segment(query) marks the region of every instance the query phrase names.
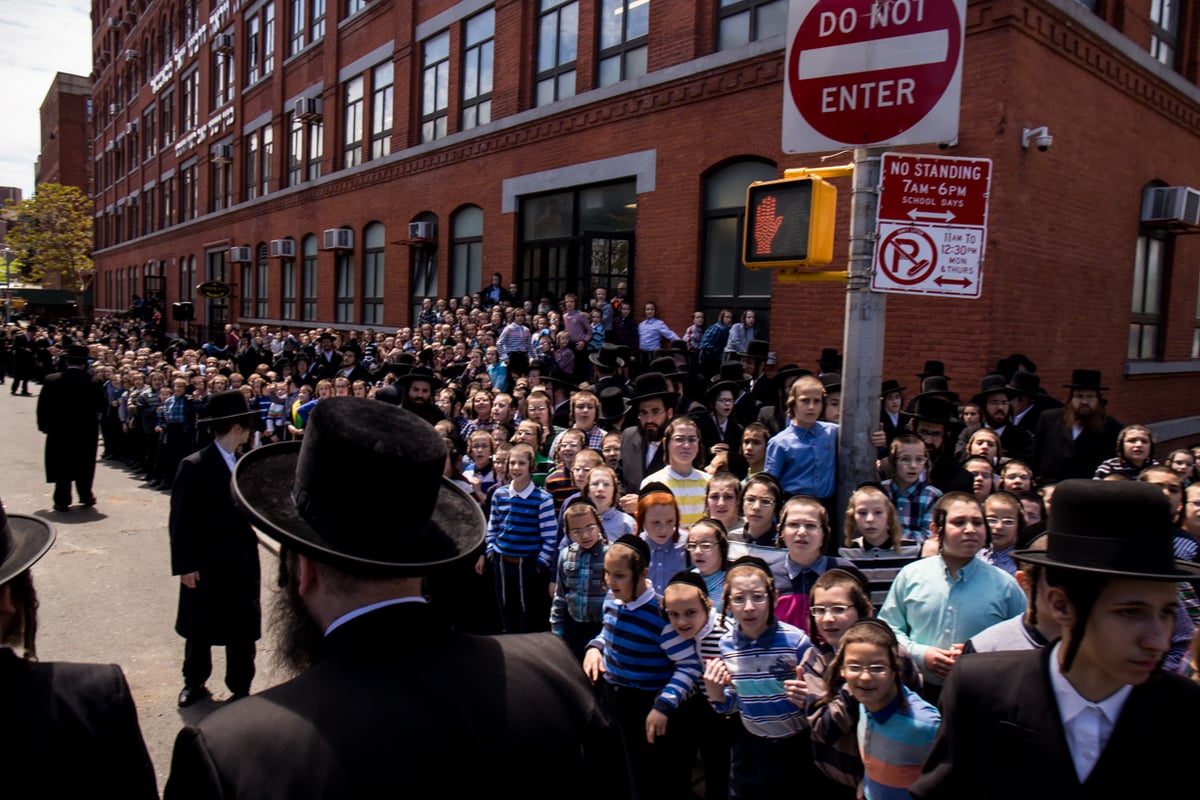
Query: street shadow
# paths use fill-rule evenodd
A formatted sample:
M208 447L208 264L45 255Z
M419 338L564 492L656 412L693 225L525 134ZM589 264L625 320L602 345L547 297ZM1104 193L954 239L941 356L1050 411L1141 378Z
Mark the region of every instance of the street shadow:
M34 516L42 518L57 525L73 525L89 523L107 519L107 515L93 507L72 507L70 511L64 512L47 509L35 511Z

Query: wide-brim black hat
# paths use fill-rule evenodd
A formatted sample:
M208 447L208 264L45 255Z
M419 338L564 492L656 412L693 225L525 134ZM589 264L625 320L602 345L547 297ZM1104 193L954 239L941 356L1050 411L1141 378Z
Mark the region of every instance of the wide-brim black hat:
M631 403L635 405L640 402L657 398L669 399L672 405L677 398L677 394L668 387L665 376L661 373L652 371L643 373L634 379L632 391Z
M934 376L925 377L922 381L922 391L916 397L937 397L952 403L957 403L960 399L958 393L948 390L948 380L943 376Z
M625 361L618 356L618 348L615 344L604 343L598 351L589 355L588 360L592 363L605 369L616 369L625 365Z
M921 380L933 376L945 376L945 371L944 363L939 360L927 360L921 372L916 375Z
M1120 482L1074 479L1059 483L1055 491L1047 526L1047 550L1017 550L1012 556L1020 561L1052 567L1140 580L1163 581L1190 581L1200 578L1200 565L1174 558L1174 533L1170 503L1157 485L1136 481Z
M818 378L822 384L827 394L840 393L842 389L842 382L840 374L836 373L827 373L823 374Z
M957 408L955 404L943 398L934 396L919 395L914 398L909 410L901 411L901 418L912 419L945 425L949 428L961 427L962 423L957 416Z
M769 360L769 344L767 340L757 339L753 339L748 342L745 351L738 354L742 359L748 358L763 361Z
M881 384L880 395L881 399L891 393L904 391L907 387L901 386L897 380L893 379L888 379Z
M233 500L256 527L288 548L353 573L413 577L475 558L484 544L485 520L479 504L443 476L447 448L442 436L420 417L396 406L353 397L336 397L323 400L309 417L302 442L289 442L259 447L238 460L232 478ZM356 488L372 497L393 496L396 486L404 486L403 509L384 503L356 509L349 517L345 491L345 471L352 465L357 473Z
M408 372L397 377L396 383L406 387L413 382L419 380L427 382L431 385L431 391L436 392L444 386L443 381L435 375L433 371L427 367L423 366L418 366L413 368Z
M657 372L669 378L676 378L686 374L686 371L681 371L675 359L672 355L664 355L654 358L648 365L648 371Z
M555 384L562 388L572 392L578 390L579 386L573 375L557 368L552 368L541 374L540 379L543 384Z
M805 376L812 375L812 371L795 364L790 363L780 368L776 371L774 376L776 380L780 381L793 376L797 378Z
M1021 395L1032 398L1037 398L1040 394L1041 389L1040 384L1040 377L1032 372L1019 371L1014 373L1008 382L1008 388L1016 395Z
M834 348L823 348L817 363L823 369L827 371L837 371L842 368L844 361L843 356Z
M1088 389L1098 391L1106 391L1110 387L1101 385L1101 372L1097 370L1075 369L1072 373L1072 378L1070 383L1063 384L1064 388L1077 389Z
M1004 376L1000 374L990 374L981 379L979 392L973 396L970 402L983 408L988 397L993 394L1004 394L1006 398L1011 399L1016 393L1009 385Z
M260 410L250 408L241 390L228 390L215 393L210 396L203 413L197 421L201 423L211 423L229 420L250 420L261 415Z
M68 363L75 363L77 364L86 363L89 357L89 351L87 347L82 345L71 345L66 349L65 358Z
M631 404L622 389L617 387L609 387L602 390L599 395L599 408L597 416L599 421L612 424L622 420L628 411Z
M21 515L7 515L0 503L0 587L32 566L46 554L55 541L56 535L54 526L38 518Z

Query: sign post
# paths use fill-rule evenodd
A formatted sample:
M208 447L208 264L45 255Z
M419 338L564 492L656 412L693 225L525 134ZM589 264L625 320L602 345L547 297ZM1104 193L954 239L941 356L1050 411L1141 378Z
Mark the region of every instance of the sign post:
M991 159L914 155L887 153L883 155L874 273L871 288L878 292L973 298L981 297L983 260L987 233L987 210L991 171Z

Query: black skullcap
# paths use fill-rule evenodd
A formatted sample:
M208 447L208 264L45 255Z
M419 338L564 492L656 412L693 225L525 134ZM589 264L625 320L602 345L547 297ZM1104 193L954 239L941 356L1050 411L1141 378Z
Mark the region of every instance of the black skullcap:
M686 570L675 573L670 579L667 585L668 587L675 584L684 584L691 585L699 589L704 597L708 597L708 589L704 578L698 573Z
M618 538L613 544L616 545L623 545L636 551L641 557L644 564L648 565L651 557L648 544L638 536L633 534L625 534Z
M758 557L749 555L745 555L737 559L730 564L730 570L740 566L750 566L762 570L766 575L771 576L771 570L766 561Z
M664 493L669 494L674 497L673 493L667 485L657 480L646 485L639 489L638 496L639 500L649 495L659 493Z

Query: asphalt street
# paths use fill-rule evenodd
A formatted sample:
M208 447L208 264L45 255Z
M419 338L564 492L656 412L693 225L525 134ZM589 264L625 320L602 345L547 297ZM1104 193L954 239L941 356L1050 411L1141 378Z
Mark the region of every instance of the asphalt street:
M37 431L35 411L39 387L31 384L32 397L12 396L7 383L0 388L0 441L4 456L4 478L0 482L0 496L8 513L37 516L55 525L58 537L53 548L33 569L40 605L37 643L39 660L114 663L123 667L137 705L141 727L162 788L168 775L173 740L183 724L199 720L220 707L229 694L223 683L224 649L214 647L214 673L208 684L215 698L182 710L177 706L184 642L173 630L180 579L171 575L168 536L169 493L151 489L118 461L99 461L94 490L99 503L90 509L74 504L69 512L52 511L52 486L44 481L43 456L44 436ZM259 642L253 693L260 691L282 680L272 664L273 648L269 636ZM264 580L263 609L269 609L277 561L267 547L259 547Z

